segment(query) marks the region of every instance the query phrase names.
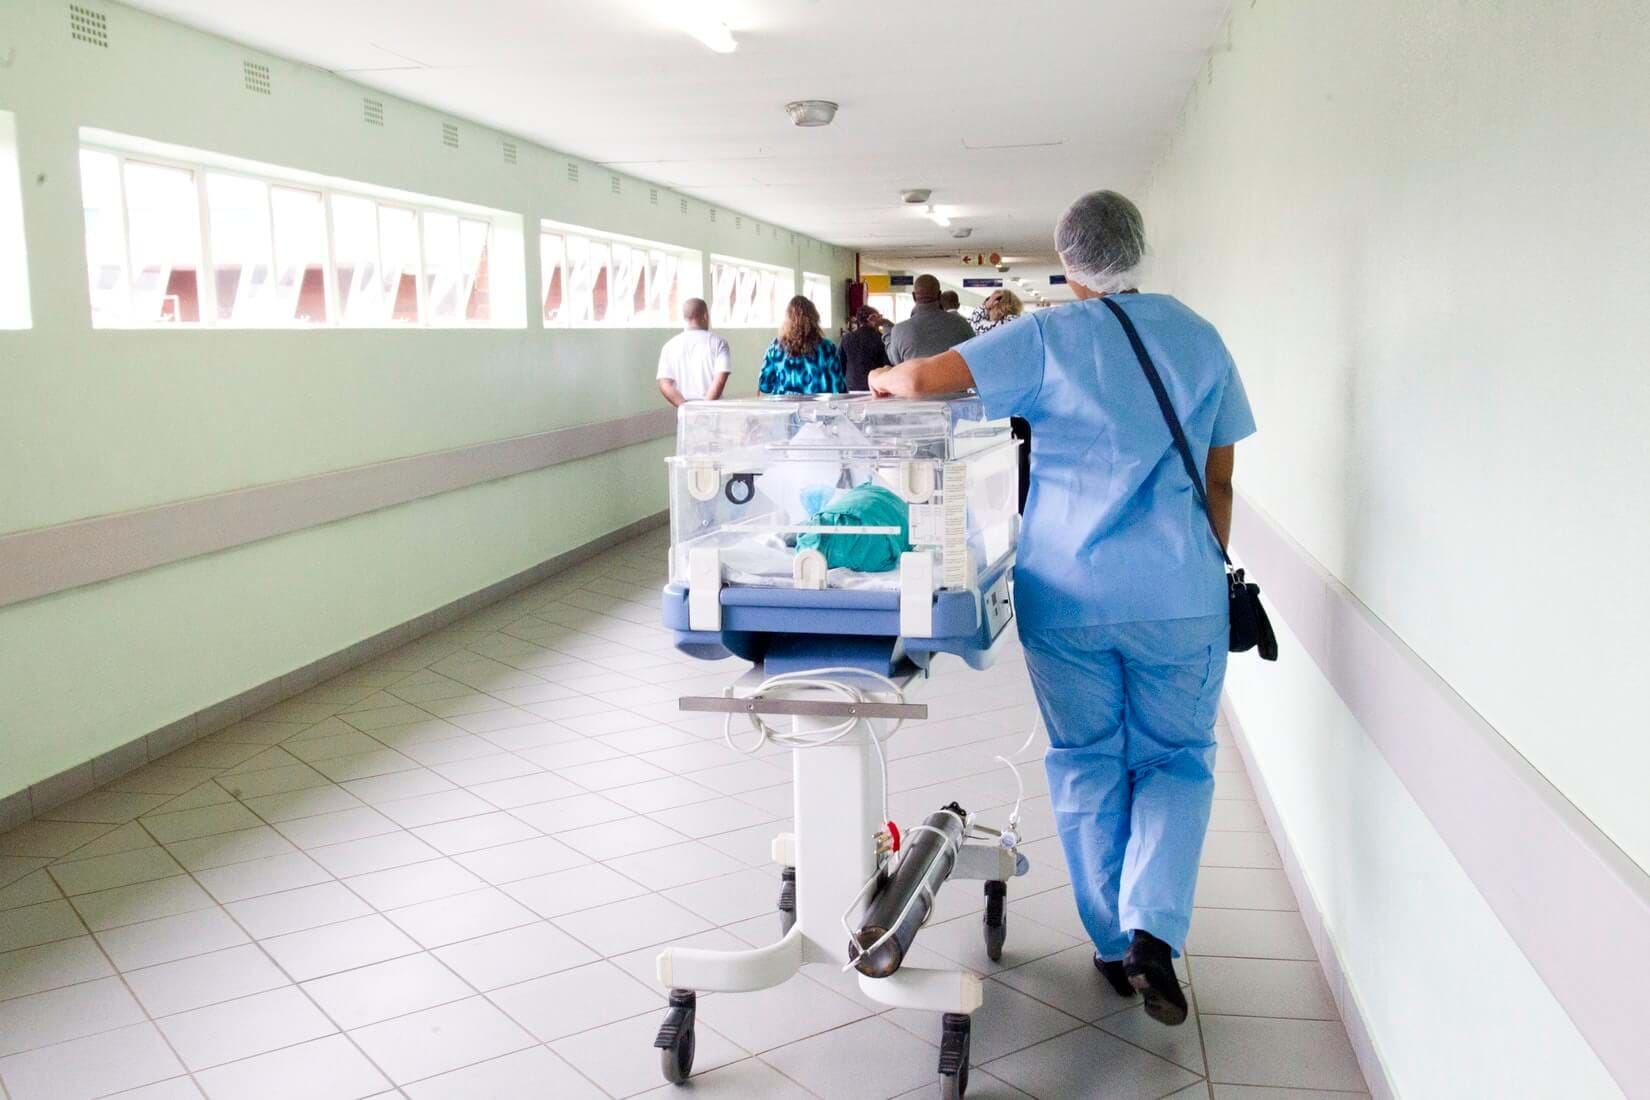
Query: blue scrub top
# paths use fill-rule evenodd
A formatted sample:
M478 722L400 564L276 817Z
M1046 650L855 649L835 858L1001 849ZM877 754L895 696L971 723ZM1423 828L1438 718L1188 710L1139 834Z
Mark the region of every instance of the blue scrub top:
M1031 629L1105 625L1225 614L1227 599L1222 556L1150 388L1119 322L1100 300L1087 300L1033 313L959 345L990 417L1021 416L1032 425L1031 480L1015 571L1015 605L1022 627ZM1128 294L1113 298L1133 320L1173 402L1201 472L1211 447L1233 444L1255 432L1254 420L1234 363L1214 327L1170 295Z

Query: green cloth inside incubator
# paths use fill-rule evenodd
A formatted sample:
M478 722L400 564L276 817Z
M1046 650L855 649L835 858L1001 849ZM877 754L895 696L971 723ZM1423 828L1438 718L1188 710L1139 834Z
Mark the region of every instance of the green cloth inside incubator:
M891 491L869 481L836 494L825 507L811 517L809 526L850 526L898 527L898 535L851 534L802 534L796 541L797 550L816 549L823 554L829 567L871 573L892 571L898 567L901 554L910 549L908 504Z

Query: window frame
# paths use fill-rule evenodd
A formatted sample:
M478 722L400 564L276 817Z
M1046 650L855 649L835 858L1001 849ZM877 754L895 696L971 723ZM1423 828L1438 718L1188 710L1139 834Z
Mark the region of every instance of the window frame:
M119 190L118 224L123 248L122 278L128 302L127 315L116 321L99 321L93 309L93 329L163 331L264 330L289 331L525 328L525 321L508 318L509 309L501 309L496 292L489 295L489 319L473 321L464 316L435 320L428 301L425 214L436 213L488 224L488 236L484 251L488 259L489 289L497 285L495 266L506 212L323 176L301 170L287 170L200 151L194 156L178 156L181 151L143 140L119 141L118 136L82 129L76 154L89 152L114 156ZM327 315L325 321L220 318L218 309L217 266L213 257L208 176L213 174L255 181L264 185L265 219L270 228L271 279L279 265L273 218L272 190L276 187L318 193L321 199L326 247L322 273ZM196 273L200 320L192 322L134 319L129 314L132 289L132 238L125 176L128 162L190 172L195 189L200 238L200 270ZM417 320L351 320L345 316L337 272L338 258L333 199L339 196L371 202L376 223L383 208L393 208L411 212L417 240L415 279L417 298ZM90 298L92 272L88 269L84 283ZM381 229L376 226L382 263Z
M676 259L674 278L677 301L704 296L704 255L699 250L680 245L600 230L543 218L539 224L540 268L537 295L540 322L545 329L675 329L680 323L680 317L654 317L652 308L645 308L639 320L633 305L637 286L645 303L654 302L655 253L668 254ZM602 320L594 317L595 304L592 299L590 319L571 320L566 318L572 298L571 236L586 240L592 253L605 249L607 258L605 268L607 303ZM545 237L558 237L562 296L558 319L543 317L550 286L545 261ZM630 289L630 304L615 310L618 268L615 258L615 245L626 250L632 265L640 264L639 277ZM660 306L668 312L668 300Z

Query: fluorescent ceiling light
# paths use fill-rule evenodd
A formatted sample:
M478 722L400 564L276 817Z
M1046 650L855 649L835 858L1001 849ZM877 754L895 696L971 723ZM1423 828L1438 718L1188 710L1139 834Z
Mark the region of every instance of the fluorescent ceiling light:
M939 212L937 208L933 206L929 206L926 213L929 218L937 225L941 227L949 228L951 224L950 219L943 214Z
M677 26L712 51L723 54L735 52L738 44L733 34L721 17L720 4L703 0L695 2L688 1L676 6L675 21Z

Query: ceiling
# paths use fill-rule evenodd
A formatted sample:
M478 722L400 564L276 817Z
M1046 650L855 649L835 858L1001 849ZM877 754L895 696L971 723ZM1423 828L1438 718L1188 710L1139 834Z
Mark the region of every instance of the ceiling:
M135 6L617 169L884 260L948 253L1000 251L1052 264L1052 224L1071 197L1096 187L1135 190L1161 151L1195 76L1216 39L1230 0L1044 0L1026 5L964 0L948 5L859 0L280 0L126 0ZM715 54L678 28L682 13L699 7L721 17L740 43L733 54ZM830 128L791 127L782 105L798 98L834 99L842 108ZM901 189L928 187L939 210L974 233L963 242L898 200Z

